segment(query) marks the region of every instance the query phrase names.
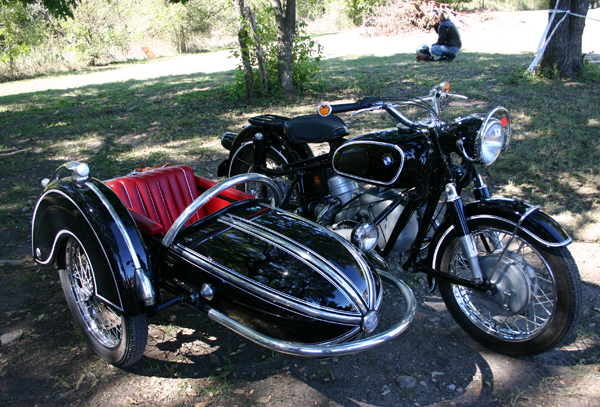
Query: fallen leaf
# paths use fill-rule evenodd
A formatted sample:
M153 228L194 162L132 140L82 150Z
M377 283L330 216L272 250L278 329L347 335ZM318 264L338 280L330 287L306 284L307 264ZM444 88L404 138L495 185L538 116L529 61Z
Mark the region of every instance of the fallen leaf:
M85 378L86 375L83 373L82 373L75 387L76 390L78 390L83 382Z

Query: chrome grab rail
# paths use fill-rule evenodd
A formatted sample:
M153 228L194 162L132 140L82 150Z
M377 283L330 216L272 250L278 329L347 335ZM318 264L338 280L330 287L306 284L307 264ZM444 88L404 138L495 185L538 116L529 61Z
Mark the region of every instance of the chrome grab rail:
M162 241L163 246L170 247L178 234L191 217L196 212L213 198L217 196L225 190L238 185L250 182L257 182L262 183L271 189L277 208L281 203L281 197L276 183L268 177L262 174L256 173L248 173L235 176L220 182L206 191L192 202L179 216L168 231Z
M258 332L233 319L216 309L208 310L208 317L221 324L249 340L274 351L291 355L316 358L348 355L364 351L383 344L403 333L414 319L416 312L416 300L412 291L403 281L385 272L379 272L380 276L395 285L402 293L407 302L407 310L403 318L388 330L361 340L332 344L309 344L285 341L273 338Z

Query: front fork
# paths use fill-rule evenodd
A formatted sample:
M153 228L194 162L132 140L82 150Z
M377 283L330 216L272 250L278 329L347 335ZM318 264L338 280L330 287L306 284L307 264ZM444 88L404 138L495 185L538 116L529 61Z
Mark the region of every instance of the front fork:
M448 198L446 205L448 211L452 217L456 234L460 240L460 244L466 257L473 276L473 282L476 284L482 284L484 280L479 263L479 257L477 253L477 248L467 225L467 219L465 215L465 207L461 198L456 189L456 184L451 182L446 185L446 195ZM476 174L474 180L475 188L472 190L476 200L488 199L490 196L490 192L483 178L480 174Z
M460 244L466 256L472 273L473 281L476 284L482 284L484 280L482 271L478 261L478 254L476 246L472 236L469 231L464 210L464 205L462 200L456 189L456 184L452 182L447 184L445 188L447 196L447 209L452 217L456 233L460 240ZM474 187L473 192L476 200L481 200L490 199L490 192L482 176L476 173L474 180Z
M463 202L460 196L457 192L455 183L451 182L446 185L445 190L447 196L447 200L446 204L448 212L452 218L456 234L460 241L461 246L469 264L472 274L474 284L482 284L484 280L482 271L478 261L478 254L476 246L472 237L468 229Z

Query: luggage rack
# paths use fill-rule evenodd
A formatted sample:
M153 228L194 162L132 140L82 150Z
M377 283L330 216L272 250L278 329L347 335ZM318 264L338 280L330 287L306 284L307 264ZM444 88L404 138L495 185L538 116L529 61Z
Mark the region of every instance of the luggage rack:
M259 126L268 127L274 130L278 130L282 129L285 123L289 118L282 116L266 114L267 115L261 115L253 117L247 120L252 124Z

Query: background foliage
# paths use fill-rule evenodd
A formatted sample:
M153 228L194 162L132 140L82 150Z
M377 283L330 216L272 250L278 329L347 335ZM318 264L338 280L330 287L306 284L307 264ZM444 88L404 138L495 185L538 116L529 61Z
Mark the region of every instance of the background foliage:
M167 56L187 52L196 52L217 47L236 46L237 19L232 0L190 0L183 4L175 0L77 0L77 8L67 8L75 1L65 0L0 0L0 81L97 65L146 58L140 47L147 46L158 56ZM395 6L395 0L302 0L297 5L297 21L310 24L305 31L312 33L351 28L361 24L377 5ZM491 8L505 11L546 7L549 0L447 0L452 7L465 10ZM269 0L253 0L248 2L256 14L265 47L274 37L274 25ZM298 59L312 54L313 61L300 67L295 74L299 78L315 69L318 50L310 47L310 42L306 42L306 33L298 32L303 39L297 50ZM73 18L63 18L71 13Z

